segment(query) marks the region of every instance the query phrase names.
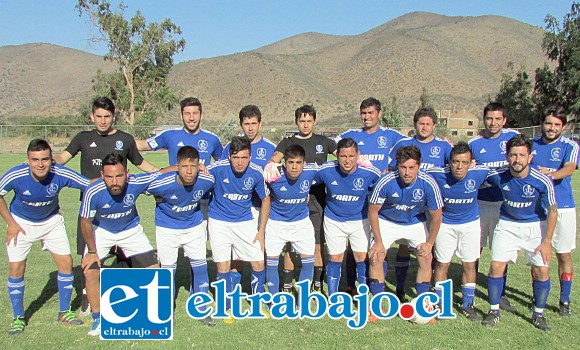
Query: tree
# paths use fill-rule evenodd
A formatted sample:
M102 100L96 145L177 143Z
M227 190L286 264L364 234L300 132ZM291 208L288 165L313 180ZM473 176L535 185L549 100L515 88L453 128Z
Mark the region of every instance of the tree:
M536 71L536 89L539 91L537 99L543 103L550 101L561 104L568 112L578 118L580 115L580 87L578 83L580 80L580 3L573 1L570 13L566 14L561 25L555 17L551 15L547 15L545 19L546 27L542 46L547 57L552 61L557 63L552 76L548 74L549 68L545 67Z
M387 127L394 128L399 128L403 126L404 119L405 117L401 111L398 105L397 100L395 96L393 96L390 103L384 105L383 110L383 114L381 118L381 124Z
M423 87L422 92L420 96L420 108L433 108L431 100L431 96L429 95L426 87Z
M86 14L94 25L99 29L101 37L92 40L107 42L109 52L103 56L105 60L117 63L119 69L113 73L105 73L98 71L94 81L93 89L99 95L104 95L109 97L115 102L116 108L123 121L130 125L153 125L157 116L172 107L178 100L176 92L167 86L167 76L173 64L173 56L182 51L185 46L185 40L180 37L181 29L167 18L160 23L147 23L145 18L139 10L129 21L122 16L126 7L122 2L115 11L111 10L111 4L105 0L78 0L76 7L80 15Z
M532 87L532 83L524 66L520 66L519 70L515 73L513 62L508 62L508 72L504 72L502 76L500 89L495 99L496 102L502 103L509 113L509 122L511 127L522 127L535 125L539 124L539 119L534 112L534 106L531 99Z

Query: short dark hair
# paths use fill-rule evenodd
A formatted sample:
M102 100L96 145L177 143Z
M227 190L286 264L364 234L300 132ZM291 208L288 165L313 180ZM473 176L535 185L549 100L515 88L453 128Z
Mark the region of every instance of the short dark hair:
M470 146L465 142L461 141L456 144L452 149L450 153L450 159L452 159L456 155L462 154L469 153L471 160L473 156Z
M437 122L437 114L435 110L433 108L429 107L420 107L415 113L413 119L413 124L417 123L421 117L430 117L435 125Z
M507 142L506 147L506 152L509 153L513 147L517 147L524 146L528 149L528 153L531 153L532 149L532 142L528 137L523 134L520 134L513 137Z
M233 137L230 143L229 155L233 155L236 154L241 151L246 150L250 151L251 154L251 143L247 138L243 137L239 137L235 136L237 137Z
M199 161L199 151L193 147L191 146L183 146L178 150L177 154L177 158L178 162L182 160L192 159L193 160L198 159Z
M120 154L111 153L107 155L102 159L102 165L103 169L106 165L112 165L112 166L120 164L125 168L126 168L125 163L125 158Z
M198 106L201 113L202 111L202 106L201 102L198 98L192 97L187 97L180 101L181 114L182 113L183 113L184 108L190 106Z
M542 123L545 122L546 118L550 116L552 116L560 120L561 121L563 126L566 125L567 121L567 115L565 109L556 105L551 105L544 109L542 117Z
M52 150L49 144L46 140L40 139L35 139L31 140L27 148L27 153L32 152L40 151L49 150L49 154L50 154L52 158Z
M305 159L305 151L303 147L299 145L295 144L294 144L287 147L284 152L284 159L296 158L300 158Z
M261 122L261 112L258 106L254 105L247 105L243 107L242 107L239 113L239 119L240 125L242 124L244 119L246 118L255 117L257 118L258 122Z
M489 102L485 107L483 111L483 118L485 118L488 112L493 111L498 111L502 112L504 119L507 119L508 117L506 108L501 103L497 102Z
M115 106L113 102L109 98L105 97L98 97L93 100L92 106L92 110L93 114L97 109L102 109L106 110L110 112L114 115L115 111Z
M370 107L375 106L377 111L381 112L381 102L377 99L373 97L369 97L361 102L359 110L365 109Z
M350 138L346 138L339 140L337 144L337 149L336 151L337 155L338 155L341 149L344 148L349 148L354 147L356 152L358 152L358 145L354 139Z
M303 105L295 110L295 122L297 123L299 118L303 115L305 114L307 115L311 115L314 120L316 120L316 111L313 106L309 105Z
M416 160L419 165L421 162L421 153L418 147L414 145L409 145L411 146L406 146L402 147L397 150L395 158L396 158L397 164L400 164L405 162L410 159Z

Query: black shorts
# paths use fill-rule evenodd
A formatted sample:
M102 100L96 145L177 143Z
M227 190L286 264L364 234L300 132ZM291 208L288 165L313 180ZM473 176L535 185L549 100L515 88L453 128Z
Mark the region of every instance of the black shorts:
M310 194L308 203L309 211L309 217L311 221L314 228L315 236L315 244L324 244L325 241L324 236L323 224L324 210L314 195Z

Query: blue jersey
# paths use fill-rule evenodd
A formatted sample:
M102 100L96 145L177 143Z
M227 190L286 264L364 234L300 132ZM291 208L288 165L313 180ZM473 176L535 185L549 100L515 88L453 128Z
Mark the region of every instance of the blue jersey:
M340 169L338 161L332 161L326 163L319 168L318 173L315 179L316 183L324 183L326 190L326 205L324 214L331 219L340 222L362 220L367 218L368 214L368 193L373 187L380 175L380 170L374 167L366 168L358 166L354 172L350 174L344 174Z
M506 144L511 138L519 134L517 131L504 128L501 133L497 138L486 138L481 136L477 136L473 138L468 142L472 151L473 158L476 160L476 164L486 166L492 169L497 169L508 165L506 158ZM504 199L499 188L491 187L480 189L477 199L489 202L500 202Z
M443 213L443 223L450 224L464 224L479 219L480 213L477 197L479 188L485 181L490 173L490 168L482 166L477 166L469 169L465 177L459 181L454 178L449 167L443 168L434 167L426 171L435 179L444 201Z
M268 185L270 190L271 200L270 219L275 220L289 222L294 222L304 219L309 216L308 200L309 196L309 192L317 172L316 166L310 165L306 165L299 177L294 181L290 181L282 171L282 176L277 180Z
M118 233L136 227L140 222L139 214L137 210L136 203L138 196L146 191L150 185L160 174L159 172L145 174L129 175L125 189L118 195L113 196L107 188L102 178L90 184L87 188L84 194L80 209L80 216L83 218L92 219L92 224L112 233Z
M241 174L237 174L233 171L229 160L221 160L211 164L208 168L209 172L215 177L215 183L213 192L208 209L208 215L210 218L228 222L239 222L252 220L253 218L250 207L252 206L252 192L255 190L260 199L264 199L269 194L265 184L262 169L258 166L252 163L249 164L245 172Z
M421 169L428 169L432 167L444 167L449 164L450 154L453 146L447 141L436 137L432 140L428 142L421 142L415 137L407 137L397 142L390 151L390 166L394 168L397 164L396 157L396 153L401 147L414 145L418 147L421 153L422 158L421 161Z
M379 169L381 172L387 170L389 163L389 152L393 145L403 138L405 137L398 132L392 129L383 127L379 127L377 131L370 134L361 128L357 129L351 129L339 135L335 140L337 143L340 139L349 138L354 139L357 143L360 154L365 156L368 160L372 162L373 166Z
M58 194L63 187L75 188L84 191L89 184L89 180L80 174L70 169L58 164L52 164L49 172L46 178L38 183L31 175L29 166L26 164L21 164L7 171L0 179L0 196L5 196L9 191L13 190L15 194L10 204L10 212L17 217L33 222L40 222L45 221L59 212L59 203Z
M411 184L405 186L400 179L398 170L382 175L375 186L370 199L371 204L383 205L379 211L379 218L401 225L411 225L426 221L425 209L436 210L443 207L443 201L441 197L440 191L434 179L422 170L420 170L416 180Z
M221 156L223 148L220 140L218 136L201 128L197 134L192 134L188 132L183 128L166 130L155 136L147 139L147 143L152 150L167 149L169 160L169 165L177 165L177 153L180 148L186 146L191 146L195 148L199 151L200 163L205 165L210 164L212 156L216 161Z
M156 203L155 214L155 225L161 227L173 229L186 229L194 227L202 223L203 219L199 203L203 196L213 188L214 182L213 176L199 173L194 184L190 186L179 185L177 172L172 172L160 176L149 186L147 193L162 199L162 201Z
M276 145L267 139L262 136L259 141L251 144L251 162L259 166L263 169L269 160L272 156L276 148ZM223 160L227 160L229 155L230 147L230 142L224 148L220 158Z
M493 171L487 182L499 188L504 197L500 212L500 219L516 222L536 222L546 219L546 207L556 204L554 189L551 179L530 165L529 174L524 178L514 178L508 167L506 167Z
M553 172L563 168L566 163L570 162L575 163L577 168L579 158L578 155L579 148L576 142L566 137L562 136L556 141L550 144L545 144L541 136L533 140L533 148L532 153L533 155L532 164L550 169ZM553 181L558 208L576 208L571 185L571 176L561 179Z

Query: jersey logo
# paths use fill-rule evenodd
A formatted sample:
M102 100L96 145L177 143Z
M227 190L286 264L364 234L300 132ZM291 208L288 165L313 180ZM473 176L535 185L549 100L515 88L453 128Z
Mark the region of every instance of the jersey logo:
M89 147L92 148L98 147L97 146L95 142L94 142L92 142Z
M204 140L200 140L198 143L199 151L202 152L207 152L208 142Z
M184 147L185 146L183 142L181 141L176 145L179 147Z
M303 181L300 185L301 193L308 192L310 187L310 182L307 180L303 180Z
M413 192L413 200L414 202L418 202L423 200L424 194L422 190L420 189L415 189Z
M479 153L482 154L482 153L486 153L486 152L485 148L482 148Z
M358 144L360 146L364 146L364 142L363 141L359 141Z
M107 202L102 208L105 209L107 209L111 207Z
M52 183L48 185L46 189L49 196L55 196L58 192L58 191L59 188L57 184Z
M383 136L379 136L377 139L378 144L379 148L386 148L387 142L387 141L386 137Z
M124 203L128 206L130 206L134 204L135 202L135 198L133 194L126 194L123 200Z
M452 188L447 184L446 183L443 187L448 189Z
M438 158L441 151L441 148L438 146L434 146L430 148L431 157Z
M399 198L398 192L397 194L396 192L392 194L392 197L395 198Z
M148 142L149 146L153 149L158 147L158 143L154 140L152 140Z
M527 184L522 187L523 195L524 198L533 198L535 190L531 185Z
M223 181L223 183L230 183L228 178L225 178Z
M201 190L199 190L195 192L193 196L193 201L196 202L200 200L201 200L201 199L203 195L203 191Z
M334 181L332 181L331 184L332 185L338 186L338 184L336 180Z
M254 180L250 177L249 177L244 180L244 190L250 190L252 189L254 184Z
M118 140L120 141L116 141L115 146L115 150L122 151L123 149L123 145L124 145L122 141Z
M256 152L257 154L257 159L262 160L264 160L266 155L266 150L263 148L258 148Z
M315 150L316 148L316 153L318 154L322 154L323 152L323 146L321 145L316 145Z
M560 159L560 148L553 148L551 151L551 161L559 161Z
M502 154L506 152L506 149L507 141L501 141L499 145L500 148L502 152Z
M535 149L534 149L531 154L534 155L538 154L537 153Z
M355 192L356 191L358 191L363 190L364 182L365 181L361 178L356 178L353 182Z
M508 186L509 185L506 185L501 189L505 191L510 191L510 190Z
M283 185L280 189L280 191L287 191L286 187L284 186Z
M31 194L29 190L27 190L23 192L23 196L24 195L30 196Z
M475 180L471 179L469 179L465 184L466 192L464 193L471 193L476 191L476 184Z
M179 198L175 195L173 195L169 198L175 200Z

